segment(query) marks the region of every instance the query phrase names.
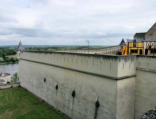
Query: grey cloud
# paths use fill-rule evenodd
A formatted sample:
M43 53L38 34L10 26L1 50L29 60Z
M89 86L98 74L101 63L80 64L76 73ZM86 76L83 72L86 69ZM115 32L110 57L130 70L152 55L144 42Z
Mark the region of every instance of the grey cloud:
M46 44L52 43L53 44L70 44L75 43L84 44L85 39L89 39L92 44L103 44L103 43L111 45L119 42L123 38L132 38L135 32L142 32L147 31L150 26L155 22L156 18L156 4L155 0L151 0L149 3L149 0L117 0L119 1L111 0L84 0L70 0L66 1L62 0L27 0L29 1L21 0L20 2L17 0L6 0L1 2L0 11L0 43L2 43L1 40L9 39L5 41L13 40L7 43L17 42L19 39L24 41L25 43L30 44L40 41L39 43Z
M71 38L75 39L73 38L79 39L77 38L92 39L98 39L107 38L111 37L111 38L124 36L128 37L132 35L132 34L116 33L109 33L107 34L103 33L103 34L101 33L99 34L95 32L93 33L85 33L79 32L81 33L74 32L76 33L64 32L51 32L40 29L23 28L22 28L12 28L9 30L13 31L8 33L8 34L10 33L11 34L15 34L26 37L31 37L46 38Z
M11 29L13 33L14 32L16 34L27 37L41 37L43 38L46 37L44 38L49 37L57 37L61 36L57 33L54 33L50 32L35 28L13 28Z

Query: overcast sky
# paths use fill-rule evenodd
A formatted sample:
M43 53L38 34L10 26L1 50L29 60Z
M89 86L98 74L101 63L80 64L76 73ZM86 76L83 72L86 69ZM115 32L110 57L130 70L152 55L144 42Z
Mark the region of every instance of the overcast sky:
M115 45L119 43L122 38L132 38L135 32L146 32L156 21L156 0L0 0L0 45L16 45L20 40L26 45L74 45L87 45L86 39L90 41L90 45Z

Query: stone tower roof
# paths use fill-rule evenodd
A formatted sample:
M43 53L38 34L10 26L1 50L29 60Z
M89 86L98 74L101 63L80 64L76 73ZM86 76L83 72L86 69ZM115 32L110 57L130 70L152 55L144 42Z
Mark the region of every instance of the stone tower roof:
M126 44L123 38L121 42L120 41L120 46L124 46Z
M19 51L23 51L24 49L22 45L22 42L20 40L17 50Z

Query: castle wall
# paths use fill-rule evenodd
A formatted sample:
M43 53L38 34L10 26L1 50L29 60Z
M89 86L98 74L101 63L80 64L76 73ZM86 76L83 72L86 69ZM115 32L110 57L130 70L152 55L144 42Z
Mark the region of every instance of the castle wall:
M119 60L117 68L117 76L120 77L125 77L121 80L117 80L117 89L116 96L117 94L116 101L117 101L116 105L116 118L119 119L133 119L134 117L134 111L135 95L135 86L136 64L136 60L134 56L133 59L131 59L132 57L127 56L127 57L122 58L121 56L119 59Z
M121 51L122 47L123 46L118 45L116 46L111 46L100 49L92 49L86 50L88 49L82 50L60 50L56 52L65 52L78 53L92 54L116 54Z
M136 94L135 111L135 119L139 119L143 114L152 109L156 106L156 57L149 57L139 56L137 59L137 68L136 73L137 71L136 80Z
M54 53L42 52L24 52L21 57L19 64L19 78L22 86L44 100L48 103L53 106L57 109L66 114L73 119L126 119L132 119L134 116L134 100L135 94L134 90L135 84L135 57L116 56L98 55L79 54L65 53L60 53L52 52ZM98 99L99 107L95 105ZM75 94L73 93L75 90ZM122 69L119 68L122 67Z
M122 80L117 81L117 99L116 97L117 101L116 118L119 119L134 119L134 114L135 114L134 110L135 106L135 77L131 78L129 78Z

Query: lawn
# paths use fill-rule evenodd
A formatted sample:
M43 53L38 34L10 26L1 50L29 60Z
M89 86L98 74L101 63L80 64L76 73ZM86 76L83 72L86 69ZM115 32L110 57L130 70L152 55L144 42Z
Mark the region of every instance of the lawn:
M20 87L18 88L13 88L2 90L0 90L0 119L69 119L64 115L58 112L50 106L33 95L27 91Z

